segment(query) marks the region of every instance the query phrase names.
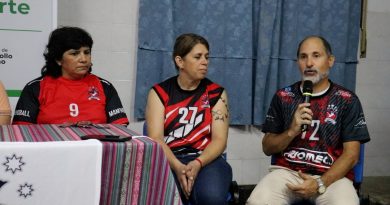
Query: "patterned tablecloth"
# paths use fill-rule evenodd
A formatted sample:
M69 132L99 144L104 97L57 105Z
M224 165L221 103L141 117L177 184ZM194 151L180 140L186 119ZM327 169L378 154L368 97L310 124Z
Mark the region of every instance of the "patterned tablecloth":
M139 204L153 205L164 204L182 204L170 167L161 147L157 143L146 137L135 137L141 135L124 127L119 125L105 124L85 128L75 127L62 127L58 125L17 125L1 126L0 133L0 141L22 141L31 142L54 141L65 141L80 140L81 136L96 134L111 135L133 136L132 140L125 142L103 142L102 170L101 183L101 192L100 205Z

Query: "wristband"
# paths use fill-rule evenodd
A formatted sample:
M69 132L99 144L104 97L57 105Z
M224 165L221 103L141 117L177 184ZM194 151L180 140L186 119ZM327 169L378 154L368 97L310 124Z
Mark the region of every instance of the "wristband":
M196 161L200 163L198 164L202 165L200 166L203 167L203 163L202 162L199 158L195 158Z

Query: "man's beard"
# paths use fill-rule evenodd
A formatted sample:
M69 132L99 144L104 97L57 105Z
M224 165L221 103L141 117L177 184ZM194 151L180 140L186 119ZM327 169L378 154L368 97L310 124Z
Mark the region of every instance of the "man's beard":
M304 80L309 80L313 82L313 84L317 84L318 83L323 79L327 77L328 77L329 73L329 70L328 70L325 72L322 73L318 70L320 69L314 68L305 68L303 74L302 78L304 82ZM313 71L317 73L313 76L306 76L305 73L307 71Z

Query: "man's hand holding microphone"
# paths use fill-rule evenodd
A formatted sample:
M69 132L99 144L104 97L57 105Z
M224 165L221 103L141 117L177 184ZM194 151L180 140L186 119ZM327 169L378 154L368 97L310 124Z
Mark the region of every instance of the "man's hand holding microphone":
M313 85L312 81L306 79L303 83L303 87L302 91L304 98L305 98L303 103L299 104L294 114L293 120L290 126L290 128L288 134L289 136L294 137L298 135L302 132L305 132L310 124L311 124L312 116L313 114L310 108L310 100L312 95L313 89Z

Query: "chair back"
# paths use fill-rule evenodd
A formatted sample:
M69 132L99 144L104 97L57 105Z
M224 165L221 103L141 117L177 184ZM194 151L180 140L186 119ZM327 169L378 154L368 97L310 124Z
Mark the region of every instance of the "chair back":
M355 188L357 191L358 195L362 194L361 193L361 185L363 180L364 164L365 145L366 144L361 144L360 147L359 159L357 163L354 167L354 173L355 175L354 180L354 184Z
M143 134L144 136L148 136L147 125L146 120L143 124Z

